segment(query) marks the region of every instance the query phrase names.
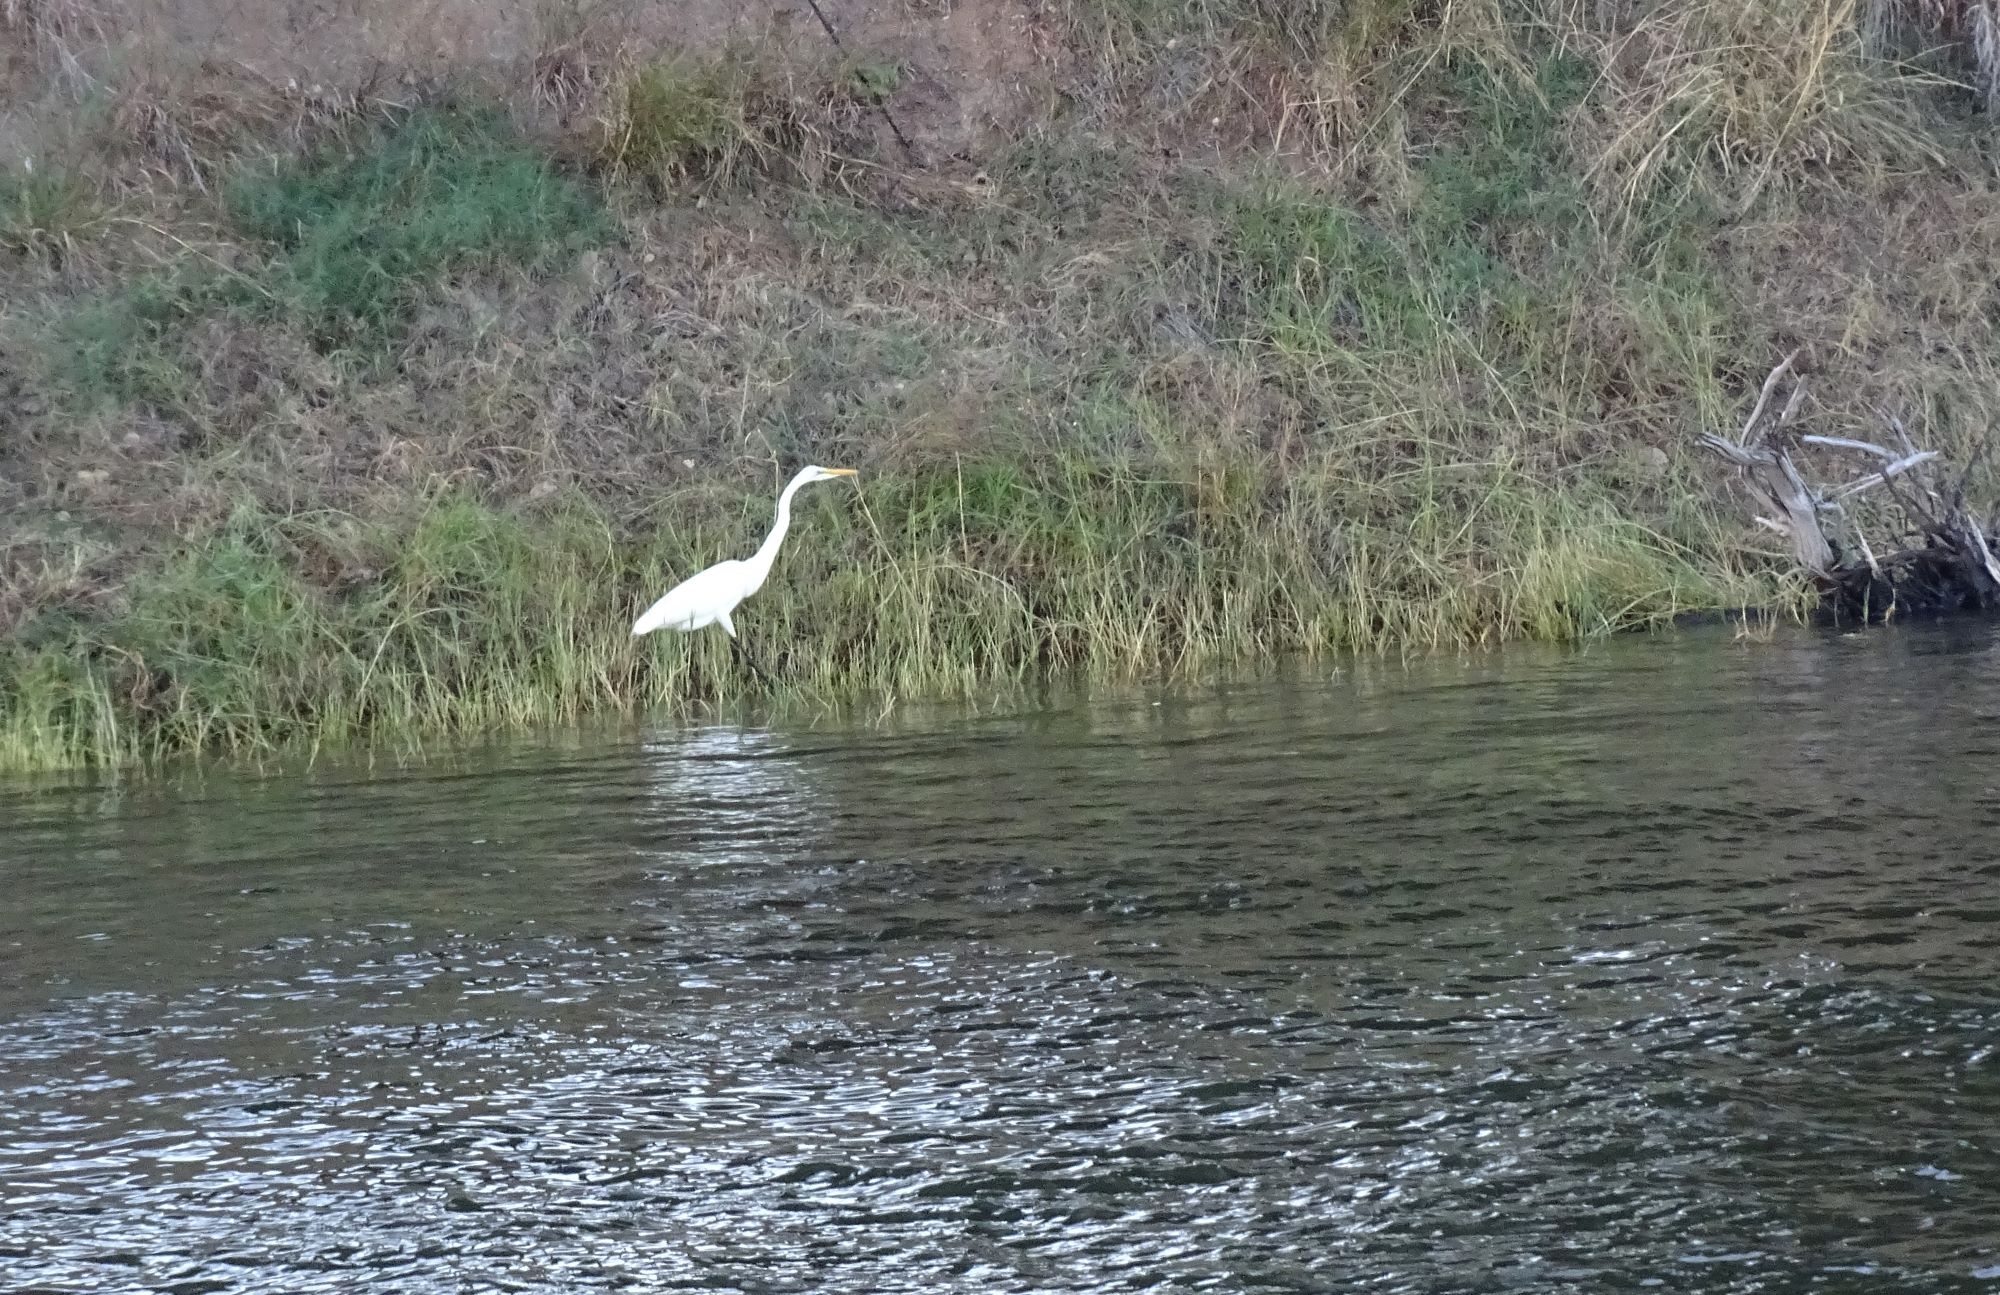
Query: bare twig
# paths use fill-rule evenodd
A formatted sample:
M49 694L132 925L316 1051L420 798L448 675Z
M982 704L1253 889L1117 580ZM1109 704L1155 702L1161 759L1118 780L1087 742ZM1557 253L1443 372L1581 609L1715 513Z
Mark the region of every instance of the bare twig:
M1877 576L1881 576L1881 566L1861 527L1850 516L1849 521L1853 529L1858 546L1870 571Z
M1941 458L1938 451L1921 451L1896 460L1880 470L1858 479L1839 489L1830 497L1836 503L1869 490L1914 467ZM1829 438L1802 438L1816 441Z
M1779 365L1772 369L1763 384L1757 401L1744 426L1741 439L1744 447L1753 447L1762 439L1758 431L1759 424L1777 386L1790 372L1799 352L1795 348Z
M875 104L907 158L914 164L919 161L916 151L892 115L885 100L878 97ZM837 31L816 0L805 0L808 6L828 36L835 49L845 58L846 50Z
M1790 425L1802 406L1806 395L1806 389L1802 381L1795 383L1792 393L1778 420L1777 426L1781 429Z
M1801 442L1835 448L1848 449L1871 454L1884 460L1894 460L1896 455L1883 447L1867 442L1843 438L1811 434L1800 436Z
M1822 501L1809 489L1781 444L1766 445L1770 432L1789 425L1804 403L1804 384L1796 383L1773 427L1765 427L1765 415L1780 384L1790 373L1799 352L1793 351L1767 375L1738 444L1713 434L1702 434L1701 444L1735 465L1759 502L1777 515L1765 523L1790 536L1798 562L1817 577L1829 577L1834 563L1834 551L1818 519Z
M1902 420L1884 408L1877 412L1886 425L1894 434L1906 453L1915 453L1917 448L1911 439Z
M2000 587L2000 563L1996 563L1995 557L1987 539L1978 526L1967 516L1964 530L1981 562L1983 570L1996 587Z

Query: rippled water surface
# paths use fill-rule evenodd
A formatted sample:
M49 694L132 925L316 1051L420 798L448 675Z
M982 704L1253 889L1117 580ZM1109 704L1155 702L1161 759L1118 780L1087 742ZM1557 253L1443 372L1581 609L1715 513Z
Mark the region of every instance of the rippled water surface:
M0 1290L85 1292L726 1290L738 1292L2000 1290L2000 636L1963 626L1746 644L1708 633L1285 682L1252 682L852 726L618 732L412 766L106 787L0 788Z

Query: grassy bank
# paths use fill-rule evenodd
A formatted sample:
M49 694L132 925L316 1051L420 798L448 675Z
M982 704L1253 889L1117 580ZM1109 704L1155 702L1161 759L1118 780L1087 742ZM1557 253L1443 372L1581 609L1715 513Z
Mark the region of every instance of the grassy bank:
M1782 564L1690 453L1694 433L1735 420L1776 353L1804 344L1823 394L1816 430L1852 431L1874 403L1899 401L1936 445L1963 451L1994 409L2000 238L1985 136L1947 62L1896 63L1865 44L1859 7L1678 6L1671 20L1552 3L1263 7L1078 0L1035 37L1054 52L1008 128L946 153L923 68L860 35L813 58L772 42L677 53L558 23L508 71L467 68L380 96L318 85L305 97L143 78L111 60L81 97L51 51L10 64L43 151L0 179L0 767L17 769L559 721L599 708L726 703L752 686L716 635L631 641L630 617L680 575L756 544L777 482L805 461L860 467L863 486L810 491L777 572L738 623L783 690L819 695L948 693L1053 668L1145 675L1260 656L1580 636L1710 607L1799 604Z
M746 644L784 689L815 696L948 694L1057 668L1131 677L1295 651L1578 636L1767 591L1583 491L1554 491L1501 462L1436 461L1397 481L1357 485L1349 461L1142 464L1105 457L1064 456L1034 465L968 464L961 473L885 476L852 500L824 497L805 509L780 574L739 619ZM426 733L562 722L607 707L731 700L758 682L733 661L719 632L692 640L630 639L630 616L683 572L754 546L769 505L692 490L663 496L656 525L636 533L587 500L563 497L526 513L459 496L439 498L401 519L241 509L216 531L136 576L117 617L44 615L10 647L4 759L25 768L201 749L245 753L294 742L339 742L376 730ZM343 588L317 573L363 572Z

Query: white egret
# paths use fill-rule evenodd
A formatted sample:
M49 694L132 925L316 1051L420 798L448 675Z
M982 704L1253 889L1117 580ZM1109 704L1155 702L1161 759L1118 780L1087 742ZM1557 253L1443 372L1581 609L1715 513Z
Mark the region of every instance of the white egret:
M736 634L730 615L740 602L763 586L789 528L793 496L808 483L858 475L855 470L809 466L802 468L779 495L773 527L756 553L746 559L729 559L711 566L679 583L644 612L633 625L632 634L637 637L662 628L690 632L718 623L734 642Z

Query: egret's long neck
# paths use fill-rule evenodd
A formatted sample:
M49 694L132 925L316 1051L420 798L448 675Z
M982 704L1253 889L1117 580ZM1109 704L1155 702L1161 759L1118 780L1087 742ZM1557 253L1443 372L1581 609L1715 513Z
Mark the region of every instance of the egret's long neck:
M780 547L789 529L793 496L808 480L803 477L795 477L779 495L773 527L760 547L746 563L752 570L759 586L768 575Z

